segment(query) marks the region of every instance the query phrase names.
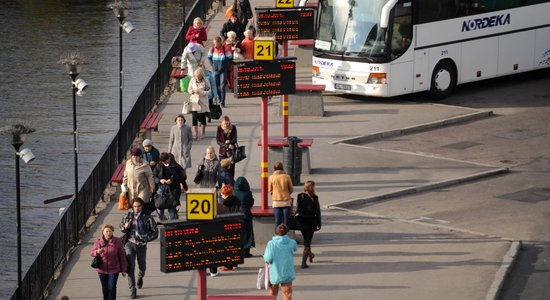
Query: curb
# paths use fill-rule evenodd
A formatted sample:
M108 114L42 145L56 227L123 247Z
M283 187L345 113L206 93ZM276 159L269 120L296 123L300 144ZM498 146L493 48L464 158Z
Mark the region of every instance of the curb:
M441 181L419 186L407 188L388 193L381 194L369 197L352 199L324 206L327 208L349 208L365 204L372 203L403 196L427 191L439 188L451 186L475 180L489 177L510 172L509 168L499 168L460 177Z
M493 115L493 111L481 111L468 114L436 121L387 131L383 131L363 136L359 136L328 142L331 144L345 143L357 145L368 143L380 139L415 133L449 125L453 125L483 118L489 117Z
M522 247L522 243L520 239L520 241L513 241L508 251L503 258L503 260L499 269L495 275L495 278L486 295L486 300L496 300L499 296L501 290L505 280L510 270L514 264L518 256L519 251Z

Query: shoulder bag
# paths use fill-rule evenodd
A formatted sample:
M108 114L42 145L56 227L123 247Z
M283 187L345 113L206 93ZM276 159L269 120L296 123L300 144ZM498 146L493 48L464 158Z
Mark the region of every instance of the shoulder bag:
M247 157L245 151L245 146L240 146L237 144L235 144L236 148L233 151L233 153L231 157L231 160L233 164L237 163L243 160Z
M210 108L210 110L211 118L217 120L221 118L222 114L222 110L221 106L219 102L219 98L215 97L213 100L213 104Z
M203 160L203 164L199 165L198 168L197 172L194 178L194 183L196 184L200 184L200 183L203 179L204 178L204 174L203 170L205 166L204 165L204 158Z
M91 263L91 267L96 269L100 267L102 262L101 256L100 254L96 254L96 255L93 259Z
M174 197L169 186L167 185L162 185L154 196L154 203L156 208L159 209L166 209L176 207L176 202Z

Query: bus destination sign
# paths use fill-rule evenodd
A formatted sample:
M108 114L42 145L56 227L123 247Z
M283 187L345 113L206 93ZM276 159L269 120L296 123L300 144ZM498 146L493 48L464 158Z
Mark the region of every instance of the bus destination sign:
M315 10L314 8L302 8L280 9L271 9L257 8L257 28L259 35L266 33L276 34L276 40L289 40L312 39L314 38Z
M167 223L160 231L161 237L160 241L161 259L161 271L166 273L199 269L227 265L240 264L244 263L243 251L242 247L243 243L243 222L244 216L241 214L233 214L217 218L212 221L199 221L189 222Z
M234 67L235 73L235 89L234 94L236 98L245 98L271 96L291 94L295 94L296 68L296 62L288 59L281 59L270 61L248 61L236 62Z

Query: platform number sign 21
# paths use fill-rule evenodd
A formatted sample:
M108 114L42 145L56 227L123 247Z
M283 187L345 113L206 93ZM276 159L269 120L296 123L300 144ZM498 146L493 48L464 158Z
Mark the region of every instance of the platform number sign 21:
M294 7L294 1L292 0L276 0L276 8L290 8Z
M254 60L273 60L275 56L274 52L275 48L275 40L272 39L268 40L255 39L253 44L254 48Z

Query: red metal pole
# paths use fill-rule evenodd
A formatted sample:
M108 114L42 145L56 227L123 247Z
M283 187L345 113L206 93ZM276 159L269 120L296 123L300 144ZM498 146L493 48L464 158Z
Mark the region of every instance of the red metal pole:
M263 95L261 105L261 143L262 147L261 151L261 184L262 210L266 210L268 207L268 98Z
M284 138L288 137L288 95L282 95L282 123L283 133L282 133ZM283 41L283 57L288 57L288 41L284 40L286 41Z
M197 290L197 299L200 300L207 300L207 293L206 274L206 269L199 269L198 272L199 275L197 279L197 285L198 283Z

